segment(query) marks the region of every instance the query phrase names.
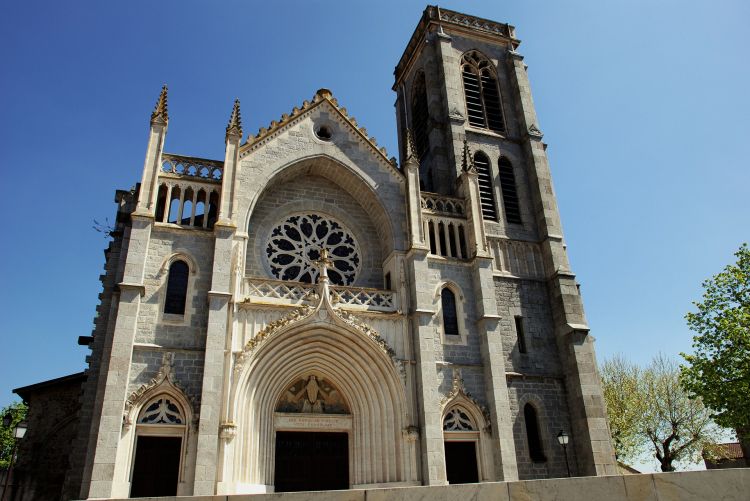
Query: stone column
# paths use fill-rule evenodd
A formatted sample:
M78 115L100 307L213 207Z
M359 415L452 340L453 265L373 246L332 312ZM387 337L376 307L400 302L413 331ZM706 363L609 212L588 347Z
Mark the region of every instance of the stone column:
M226 360L225 353L229 350L230 314L230 303L232 299L232 255L236 230L233 203L238 164L239 147L242 134L238 99L234 105L226 131L225 142L226 142L221 201L218 220L214 227L215 243L211 290L208 292L209 308L199 426L198 435L194 495L212 495L216 493L220 432L224 386L224 365Z
M145 292L143 281L144 268L153 220L153 217L133 215L129 246L125 266L123 280L118 286L120 293L116 320L112 336L111 351L105 381L95 450L88 496L92 498L103 498L127 496L129 492L129 465L122 460L118 463L118 451L122 429L124 404L127 397L133 343L136 331L141 299Z
M473 166L473 160L469 159L470 155L468 151L468 147L465 142L464 149L464 163L465 167L458 180L459 193L465 199L468 225L469 257L488 257L487 245L483 220L481 209L481 204L478 181L478 176ZM494 290L494 284L491 284L491 290Z
M416 377L419 407L418 411L420 432L420 456L423 485L443 485L447 482L445 469L444 446L440 402L441 398L438 392L435 346L437 333L432 320L435 313L433 309L433 293L426 278L428 274L427 249L412 249L407 256L412 297L410 302L412 306L410 313L411 328L414 338L413 344L416 363Z
M168 124L167 99L167 87L164 85L151 117L148 143L140 187L139 197L135 213L142 214L154 214L158 189L158 178L160 170L163 150Z
M490 413L492 441L491 446L493 454L495 481L518 481L518 472L512 421L506 375L505 362L500 325L492 273L492 257L479 257L474 260L473 267L475 295L477 302L477 331L479 335L486 391L487 402Z
M575 451L578 473L582 475L596 475L617 474L616 464L608 430L606 411L593 349L593 340L589 334L582 303L574 276L570 269L562 235L562 230L544 145L538 125L523 57L514 50L508 53L509 71L519 105L518 118L524 138L522 144L527 161L531 192L541 241L541 247L545 263L558 347L565 375L568 403L571 419L571 442Z

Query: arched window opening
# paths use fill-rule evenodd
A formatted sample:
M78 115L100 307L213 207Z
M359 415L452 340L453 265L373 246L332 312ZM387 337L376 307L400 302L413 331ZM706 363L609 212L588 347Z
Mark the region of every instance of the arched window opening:
M489 158L482 152L480 151L474 154L474 161L478 176L478 180L482 213L483 218L490 220L497 221L497 216L491 172Z
M208 209L207 223L206 227L212 229L217 219L217 215L219 199L219 195L216 191L212 191L209 198Z
M436 240L435 235L435 226L434 224L431 220L428 224L429 242L430 246L430 250L432 254L437 254Z
M169 268L166 296L164 306L164 313L171 314L184 315L187 293L189 270L188 266L184 261L178 260L172 263Z
M509 160L505 157L501 157L498 164L500 181L506 220L510 223L518 224L522 224L519 201L517 192L516 183L513 167Z
M449 252L446 243L445 226L443 222L438 222L438 232L440 251L441 256L448 256Z
M524 416L529 453L531 460L535 462L545 462L546 458L543 450L536 410L532 404L528 403L524 406Z
M486 128L501 133L505 133L505 125L502 112L502 106L495 72L490 62L474 50L463 55L461 66L466 101L468 121L471 126Z
M197 195L195 211L194 226L199 227L205 227L206 220L205 216L206 200L206 192L203 190L199 190Z
M425 155L429 148L428 126L429 122L429 117L425 76L423 72L419 72L414 81L412 89L412 115L411 119L417 153L420 159Z
M171 191L169 213L167 222L172 223L177 223L180 216L180 192L180 187L173 187Z
M166 209L168 193L168 189L166 185L162 184L159 188L157 197L156 214L156 221L162 222L164 219Z
M444 334L456 336L460 334L459 332L455 293L447 287L444 287L441 292L441 304Z
M519 352L523 354L527 353L527 348L526 339L523 322L523 318L520 316L515 316L514 318L515 322L517 341Z

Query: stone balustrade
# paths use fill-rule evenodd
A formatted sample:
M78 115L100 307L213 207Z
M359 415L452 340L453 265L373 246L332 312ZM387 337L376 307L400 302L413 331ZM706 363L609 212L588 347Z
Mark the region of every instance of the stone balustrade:
M315 304L319 298L316 284L247 277L245 280L242 292L245 302L296 306L304 304L309 305ZM330 286L332 303L347 310L390 312L399 311L400 307L398 292L371 288L340 286Z
M162 160L161 173L176 175L182 178L194 178L192 179L208 182L221 182L223 174L223 162L219 161L203 159L173 154L163 153Z
M461 198L443 196L435 193L422 192L421 197L421 209L425 212L448 215L456 217L465 217L466 211L465 200Z

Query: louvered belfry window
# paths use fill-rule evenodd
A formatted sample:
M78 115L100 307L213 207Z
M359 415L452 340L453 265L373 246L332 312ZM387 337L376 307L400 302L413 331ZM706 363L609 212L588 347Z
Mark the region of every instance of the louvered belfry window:
M508 158L501 157L498 165L502 196L503 196L503 204L505 211L505 215L507 222L517 224L522 224L520 213L520 209L513 167Z
M494 69L488 60L475 51L470 51L463 56L461 66L466 101L468 120L471 126L489 129L499 133L505 133L505 123L503 117L500 95Z
M428 149L429 144L428 131L428 119L429 115L428 110L426 86L424 73L420 71L415 78L412 89L412 117L411 121L417 153L420 159L424 156Z
M489 158L482 152L477 152L474 156L474 161L478 176L478 180L482 213L483 218L490 220L497 221L497 217L491 171L490 167Z

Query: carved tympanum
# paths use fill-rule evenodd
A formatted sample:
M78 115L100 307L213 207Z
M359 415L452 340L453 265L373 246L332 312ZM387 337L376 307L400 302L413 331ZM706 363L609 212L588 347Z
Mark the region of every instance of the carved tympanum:
M350 414L349 410L340 393L336 387L326 380L315 375L311 375L307 377L299 379L284 391L275 411L281 412L300 413Z

